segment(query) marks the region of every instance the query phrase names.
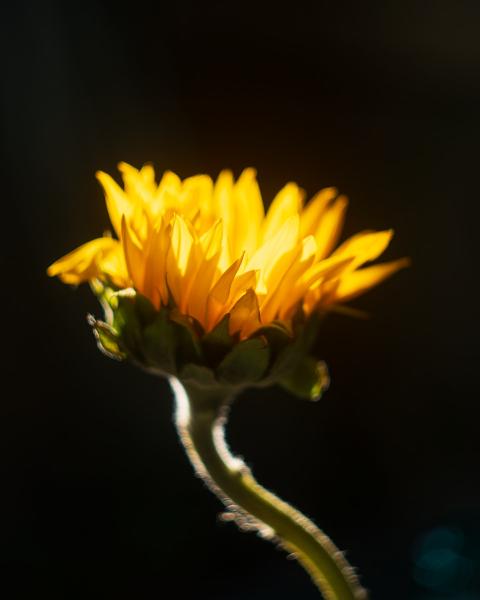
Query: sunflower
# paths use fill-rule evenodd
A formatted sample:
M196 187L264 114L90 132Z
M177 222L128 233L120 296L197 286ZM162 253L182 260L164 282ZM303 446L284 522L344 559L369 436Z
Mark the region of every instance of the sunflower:
M361 232L338 246L348 201L332 187L323 189L304 204L305 192L295 183L287 183L277 194L265 212L255 170L247 167L236 181L229 170L222 171L214 182L209 175L197 175L181 180L174 172L166 171L157 185L153 167L147 164L138 170L124 162L118 165L123 179L123 189L106 173L98 172L97 177L104 189L107 209L116 238L109 234L86 243L55 262L48 269L48 274L74 285L87 281L99 281L119 289L132 288L150 300L154 307L173 306L183 315L196 322L204 333L210 332L228 315L228 332L243 341L261 328L275 322L290 330L296 313L300 310L307 316L318 310L327 310L353 299L408 264L405 259L364 267L383 253L392 238L393 230Z
M325 188L304 204L304 191L294 183L287 183L273 199L266 213L254 169L247 167L236 181L229 170L222 171L215 182L205 174L183 179L167 170L157 185L153 168L147 164L139 170L120 162L123 189L105 172L96 173L105 193L107 208L116 239L110 233L84 244L48 267L48 274L74 286L88 280L105 309L105 323L89 317L100 348L111 357L128 358L154 374L168 376L176 401L176 423L179 436L197 473L225 504L230 517L244 528L256 529L261 536L273 539L301 562L326 600L364 600L367 596L352 568L328 537L301 513L258 484L242 459L231 455L223 435L229 408L234 396L249 386L280 385L300 397L317 400L329 383L325 365L310 354L321 314L339 307L409 264L406 259L366 266L382 254L393 236L392 230L360 232L338 246L348 201L333 188Z

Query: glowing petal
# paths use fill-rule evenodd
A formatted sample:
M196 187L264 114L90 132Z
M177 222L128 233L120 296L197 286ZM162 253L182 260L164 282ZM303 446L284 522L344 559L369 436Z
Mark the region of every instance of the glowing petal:
M218 321L222 313L223 308L227 302L230 295L231 287L236 274L240 267L243 257L242 257L233 262L231 266L222 274L209 293L207 300L207 305L206 326L207 330L211 329Z
M279 260L294 247L298 239L299 219L298 214L294 214L287 219L273 236L262 245L252 257L247 265L247 270L259 270L260 274L260 278L258 283L257 292L264 293L267 291L266 285L270 274Z
M99 266L99 262L106 252L116 249L120 242L109 237L103 237L91 241L84 244L53 263L48 268L46 273L50 276L59 276L64 283L75 285L91 279L98 278L101 274Z
M96 174L98 180L104 188L106 204L110 220L117 235L120 237L121 233L121 224L123 214L128 219L131 215L133 210L134 204L133 200L127 195L109 175L99 170Z
M188 284L186 276L189 269L189 260L193 245L193 237L191 231L186 222L178 213L174 218L172 225L171 236L171 243L167 258L167 280L169 288L177 305L184 304L185 299L182 293L186 289Z
M301 215L300 224L300 236L304 237L311 234L315 234L318 228L321 219L328 205L338 194L338 190L333 187L323 189L314 196L306 205Z
M243 171L235 187L235 233L231 249L233 257L238 257L245 251L250 257L258 246L260 235L261 226L264 218L264 213L263 204L258 184L256 178L256 170L249 168Z
M272 236L274 236L285 222L289 219L300 214L304 192L294 183L288 183L276 196L272 202L266 215L263 227L263 241L268 242Z
M249 289L238 301L232 309L230 314L229 325L229 331L231 335L240 332L240 339L244 339L251 335L254 331L262 326L260 318L260 314L257 297L253 289Z
M325 213L315 234L318 249L317 254L318 260L327 256L335 246L340 236L345 216L346 209L348 204L348 199L344 196L339 196L329 209Z
M359 270L360 266L375 259L385 250L392 236L392 231L363 232L347 240L330 256L338 241L348 201L333 188L321 189L303 209L303 192L295 183L289 183L277 194L265 216L255 169L244 169L236 183L230 171L222 171L215 182L208 175L198 175L182 180L174 173L166 170L157 186L151 164L138 169L126 163L119 163L124 190L106 173L98 172L97 176L105 191L107 208L114 229L121 241L104 238L92 241L54 263L47 272L71 284L97 278L120 289L130 287L147 296L158 309L162 305L173 306L182 317L194 317L207 332L231 311L231 329L243 339L264 323L280 320L291 330L294 313L301 304L307 314L320 306L327 306L356 296L407 264L400 261Z
M372 266L349 273L341 278L336 288L332 302L344 302L352 299L372 288L401 269L409 266L410 262L408 259L404 258L394 261Z
M139 290L143 290L145 267L142 250L137 241L124 216L122 219L121 230L121 236L127 269L135 287Z
M362 232L346 240L332 255L335 257L354 257L352 264L352 270L357 268L366 262L374 260L382 254L389 244L393 235L393 230L386 230L378 232Z

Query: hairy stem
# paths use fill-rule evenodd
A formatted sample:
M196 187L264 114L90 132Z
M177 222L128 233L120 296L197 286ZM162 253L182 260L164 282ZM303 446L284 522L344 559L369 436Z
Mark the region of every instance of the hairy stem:
M189 385L185 387L173 377L170 382L176 398L176 424L182 442L196 472L227 507L228 513L242 528L256 530L263 537L277 542L288 552L293 554L310 575L326 600L367 600L367 595L343 555L317 526L301 513L258 484L243 461L231 454L225 441L224 430L229 404L229 390L208 389Z

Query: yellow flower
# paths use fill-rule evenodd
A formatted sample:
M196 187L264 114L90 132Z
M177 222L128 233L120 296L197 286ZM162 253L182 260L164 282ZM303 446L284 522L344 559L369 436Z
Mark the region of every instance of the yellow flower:
M322 189L304 206L304 191L294 183L289 183L278 192L265 215L255 170L246 168L236 182L230 171L222 171L215 182L208 175L197 175L183 180L168 170L157 185L153 168L148 164L139 170L125 163L120 163L124 190L106 173L98 172L97 176L104 189L108 213L117 238L103 237L86 243L51 265L47 273L71 285L97 279L117 288L132 288L149 299L157 309L168 304L174 304L181 314L193 317L208 333L229 313L229 333L244 339L263 326L280 320L288 329L296 312L301 307L307 316L319 308L325 309L353 299L409 263L405 258L364 268L364 264L377 259L387 247L393 234L392 230L360 232L336 248L341 232L348 200L333 188Z

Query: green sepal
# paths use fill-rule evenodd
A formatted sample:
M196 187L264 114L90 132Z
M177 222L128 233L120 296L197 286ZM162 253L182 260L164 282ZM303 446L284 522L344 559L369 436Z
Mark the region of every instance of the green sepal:
M142 294L136 293L135 300L135 308L142 326L145 327L153 322L157 316L159 311L155 307L149 299Z
M108 300L113 312L113 318L112 327L117 332L120 348L135 360L143 364L144 360L142 345L142 330L141 323L136 308L136 293L132 290L128 289L112 294Z
M174 328L175 342L175 361L178 368L188 363L202 364L203 360L203 354L198 331L198 325L194 319L181 314L177 309L169 310L169 316Z
M229 332L229 325L230 315L226 314L223 318L212 330L203 336L201 342L206 358L210 364L218 364L234 346L236 340Z
M253 338L238 343L227 355L222 361L217 369L217 378L221 381L233 385L241 385L256 382L262 378L268 368L270 354L268 344L261 338Z
M170 319L166 308L161 308L157 313L154 321L143 330L142 345L148 367L167 373L176 373L175 352L175 348L176 342L174 325Z
M98 348L107 356L116 360L122 360L126 358L126 354L121 351L118 340L118 336L115 330L108 324L102 321L97 320L91 315L87 315L87 321L92 328L96 339Z
M299 397L311 400L318 400L322 396L324 391L328 388L329 382L329 377L326 365L323 361L318 361L311 357L304 356L287 375L279 380L280 385L295 395Z
M189 363L183 367L179 375L180 380L185 383L193 382L196 385L210 388L218 386L218 383L212 370L207 367L191 363Z

